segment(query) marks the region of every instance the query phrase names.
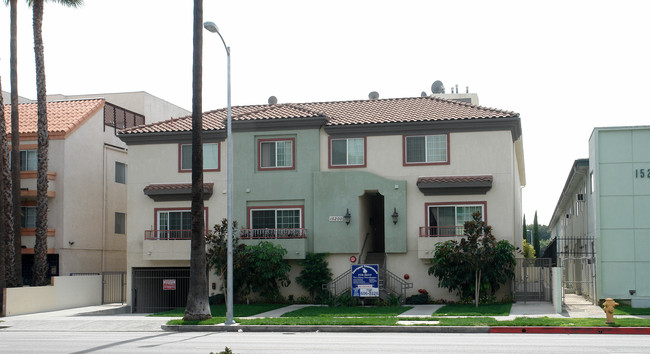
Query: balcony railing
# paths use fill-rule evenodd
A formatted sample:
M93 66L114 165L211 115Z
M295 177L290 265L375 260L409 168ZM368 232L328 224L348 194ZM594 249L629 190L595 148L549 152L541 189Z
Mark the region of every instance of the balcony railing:
M293 228L289 229L240 229L240 238L243 239L302 239L306 238L306 233L307 229L299 228Z
M145 240L191 240L191 230L145 230Z
M424 226L420 228L419 237L460 237L464 236L464 226L442 226L432 227Z

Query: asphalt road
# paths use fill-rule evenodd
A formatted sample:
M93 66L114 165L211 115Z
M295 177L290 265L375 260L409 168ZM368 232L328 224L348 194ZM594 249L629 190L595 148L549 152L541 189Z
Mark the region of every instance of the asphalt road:
M0 353L191 353L217 353L227 346L235 353L440 353L636 353L650 353L650 336L640 335L513 334L433 334L399 333L257 333L194 332L190 333L154 332L42 332L0 330Z

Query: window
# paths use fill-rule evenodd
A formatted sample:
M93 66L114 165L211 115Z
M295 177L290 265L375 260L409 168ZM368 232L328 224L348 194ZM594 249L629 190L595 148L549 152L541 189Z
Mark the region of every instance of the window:
M432 203L426 205L427 215L427 232L422 236L459 236L463 235L465 222L473 220L473 212L480 212L483 220L485 220L485 202L481 203L476 203L456 205L445 205Z
M37 210L36 206L21 206L21 228L35 228L36 226L36 218Z
M177 209L155 209L157 232L156 230L157 238L162 239L190 239L191 237L192 220L190 208L181 208ZM208 229L207 222L207 207L204 210L204 225L206 229L206 234Z
M115 162L115 182L117 183L126 184L126 164L119 162Z
M191 230L191 213L188 209L187 211L162 211L158 213L158 220L159 230L163 231L176 230Z
M38 164L37 154L37 150L33 149L34 150L20 150L20 171L36 171Z
M301 228L301 209L251 209L250 215L251 221L251 229L280 229Z
M204 170L217 171L220 169L219 160L219 143L203 143L203 164ZM192 165L192 144L181 144L179 147L179 162L180 166L179 170L182 172L187 172L191 171Z
M116 212L115 215L115 225L114 230L115 228L115 234L125 234L126 217L125 213Z
M305 233L302 227L302 218L303 206L291 207L255 207L249 208L249 229L241 229L241 238L255 238L259 239L270 238L305 238Z
M259 168L262 169L293 169L294 165L294 148L293 148L295 139L262 139L258 140Z
M446 134L442 135L412 136L404 137L404 154L405 164L435 164L448 163L448 136Z
M594 173L592 170L590 173L590 194L593 194L595 190L595 184Z
M349 138L345 139L330 139L330 167L341 167L350 166L352 167L365 166L365 138Z

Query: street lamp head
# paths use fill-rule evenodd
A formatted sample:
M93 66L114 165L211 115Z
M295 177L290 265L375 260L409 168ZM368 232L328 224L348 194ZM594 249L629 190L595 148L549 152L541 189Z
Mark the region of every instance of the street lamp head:
M203 27L207 30L213 33L219 33L219 30L215 23L210 21L206 21L205 23L204 21Z

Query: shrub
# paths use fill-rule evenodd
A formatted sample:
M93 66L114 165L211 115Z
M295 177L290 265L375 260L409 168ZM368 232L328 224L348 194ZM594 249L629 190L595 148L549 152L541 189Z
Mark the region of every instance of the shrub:
M406 298L405 303L408 304L414 304L412 305L419 304L427 304L429 300L428 294L423 293L419 293L419 294L412 295Z
M328 283L332 280L332 273L328 267L327 259L328 253L314 253L308 252L304 260L299 261L299 263L303 268L300 274L296 279L297 283L309 292L312 302L322 302L325 290L322 289L322 285Z
M478 307L479 298L490 299L502 284L514 277L515 258L514 247L508 241L502 240L497 242L492 233L492 228L482 220L479 212L473 214L473 221L467 221L464 226L464 236L460 241L452 240L436 244L434 256L431 260L432 264L428 273L438 278L439 286L446 288L450 291L457 291L461 299L474 298L474 302Z
M215 305L224 304L225 302L225 295L223 294L216 294L209 297L209 304L211 305Z

